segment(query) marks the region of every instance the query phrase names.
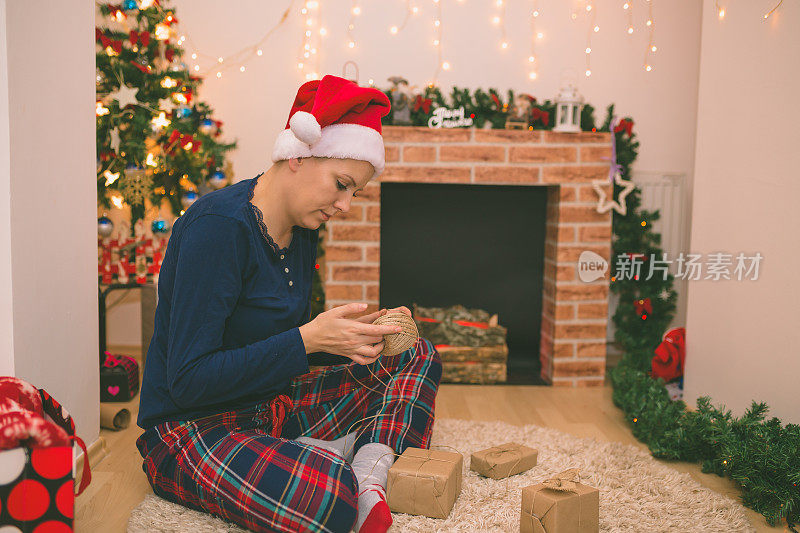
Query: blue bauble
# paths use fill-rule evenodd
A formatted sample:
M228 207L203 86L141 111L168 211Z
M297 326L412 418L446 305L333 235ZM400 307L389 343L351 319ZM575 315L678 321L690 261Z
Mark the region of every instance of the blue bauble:
M185 210L194 203L198 198L198 194L193 191L186 191L181 198L181 202Z
M153 220L151 227L154 234L165 234L169 232L171 228L169 222L162 218Z
M202 120L198 128L200 132L206 135L213 135L216 131L216 125L214 121L207 118Z
M224 187L227 182L227 179L224 172L219 170L210 175L208 179L208 185L214 189L220 189Z
M140 9L139 8L138 3L134 0L123 0L121 4L122 9L126 11L131 11Z
M192 112L191 107L184 105L180 105L175 108L174 113L177 118L185 118L191 116Z
M101 237L105 238L110 236L113 231L114 225L110 218L104 216L98 217L98 233Z

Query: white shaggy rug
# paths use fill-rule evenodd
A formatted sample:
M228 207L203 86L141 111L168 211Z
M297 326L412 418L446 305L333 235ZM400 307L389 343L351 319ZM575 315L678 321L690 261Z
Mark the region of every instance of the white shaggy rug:
M498 422L481 422L441 419L435 424L433 444L457 448L465 457L462 492L448 518L443 520L393 513L394 524L391 531L438 532L508 532L519 531L521 488L538 483L568 468L579 468L584 483L600 489L600 531L609 532L631 531L662 532L754 532L740 504L697 483L690 475L678 472L656 461L646 452L629 445L577 438L555 430L532 425L516 426ZM150 494L130 514L128 532L243 532L238 527L206 514L191 510ZM529 471L503 480L484 478L468 470L470 453L511 441L539 449L538 465Z

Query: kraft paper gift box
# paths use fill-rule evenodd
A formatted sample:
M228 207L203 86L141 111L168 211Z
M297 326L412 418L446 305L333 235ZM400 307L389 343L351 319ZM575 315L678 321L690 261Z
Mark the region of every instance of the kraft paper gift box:
M537 464L538 451L529 447L515 443L509 443L476 452L471 455L470 469L486 477L501 479L529 470Z
M539 484L522 488L522 495L520 533L599 533L599 493L598 489L580 483L577 469L569 469Z
M463 458L461 454L447 451L407 448L389 470L387 485L387 502L391 511L415 515L422 515L434 518L447 518L461 490L462 478Z

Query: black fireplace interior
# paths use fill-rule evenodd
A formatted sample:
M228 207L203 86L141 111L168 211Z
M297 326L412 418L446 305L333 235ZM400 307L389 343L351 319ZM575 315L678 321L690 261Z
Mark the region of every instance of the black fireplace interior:
M498 314L499 324L507 328L508 362L508 384L543 384L540 375L539 348L542 305L547 187L408 183L381 183L381 200L380 306L388 307L406 306L412 310L412 303L428 307L444 307L457 304Z

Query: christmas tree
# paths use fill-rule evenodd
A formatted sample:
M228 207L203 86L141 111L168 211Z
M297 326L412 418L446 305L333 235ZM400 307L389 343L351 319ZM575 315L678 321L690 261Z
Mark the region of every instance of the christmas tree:
M220 140L222 122L214 119L212 108L195 98L202 79L191 75L185 63L181 62L183 37L178 37L176 30L177 19L174 10L167 7L168 0L124 0L119 4L99 4L98 25L95 30L96 46L97 189L99 206L121 208L127 204L131 210L130 229L134 228L137 221L145 218L149 209L157 210L166 199L174 215L178 216L205 190L222 188L231 182L231 167L225 163L225 153L236 147L236 142L225 143Z

